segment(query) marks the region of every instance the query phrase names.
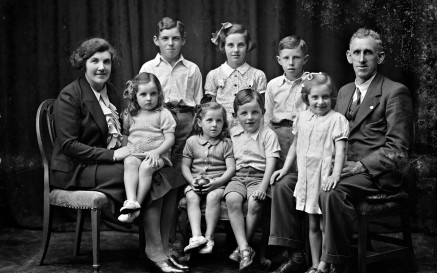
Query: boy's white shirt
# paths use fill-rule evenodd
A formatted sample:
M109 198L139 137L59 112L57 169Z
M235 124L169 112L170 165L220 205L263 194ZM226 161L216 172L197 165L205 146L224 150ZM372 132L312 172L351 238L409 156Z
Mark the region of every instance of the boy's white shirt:
M203 96L203 87L202 76L200 70L196 64L184 58L182 54L173 67L158 53L155 58L143 64L143 65L138 73L146 72L151 73L158 77L163 89L165 97L165 103L169 102L180 105L193 107L197 104L199 104ZM191 79L186 81L180 79L181 76ZM192 94L187 93L192 91Z
M291 120L293 121L299 112L307 109L307 106L301 98L301 77L293 81L289 80L284 74L273 79L268 83L265 98L265 104L266 112L264 116L264 124L271 127L271 122L279 122L282 120ZM275 103L275 98L279 97L276 101L281 103ZM294 107L290 107L291 103Z

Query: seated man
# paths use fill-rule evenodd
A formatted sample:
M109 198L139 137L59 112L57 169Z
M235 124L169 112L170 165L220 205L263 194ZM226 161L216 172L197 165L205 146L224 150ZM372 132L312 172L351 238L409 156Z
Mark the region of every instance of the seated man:
M401 186L400 172L407 159L412 133L412 124L413 110L411 97L409 91L404 85L390 80L377 72L377 65L383 63L385 56L380 35L373 30L365 29L359 29L352 37L350 41L350 48L347 52L347 59L353 66L356 76L355 82L347 84L340 89L335 110L346 116L350 123L350 135L348 141L347 161L342 172L342 178L333 190L320 193L319 202L323 215L323 226L324 234L321 259L318 269L323 272L328 272L331 263L331 272L344 272L344 265L348 262L353 229L353 222L355 215L353 203L367 195L378 193L392 193L400 190ZM295 272L305 267L301 249L302 245L301 236L301 217L295 209L296 205L293 194L297 176L293 174L289 174L275 184L272 189L272 218L269 244L288 247L289 259L274 272Z
M412 124L413 110L411 97L408 89L402 84L392 81L377 72L377 65L383 62L385 56L380 35L373 30L365 29L360 29L352 35L350 42L350 48L347 52L348 62L352 64L356 75L355 82L347 84L340 89L337 101L336 110L347 117L350 123L350 133L348 144L347 160L342 172L342 178L336 187L330 191L322 192L319 197L319 202L323 214L324 236L320 268L328 268L328 264L332 264L333 272L344 272L344 264L348 261L353 230L353 221L355 217L354 203L365 196L380 193L393 193L400 190L402 165L407 161L412 135Z

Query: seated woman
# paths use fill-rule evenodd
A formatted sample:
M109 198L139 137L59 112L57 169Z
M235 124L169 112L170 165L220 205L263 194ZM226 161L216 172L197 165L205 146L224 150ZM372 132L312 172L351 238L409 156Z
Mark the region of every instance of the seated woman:
M120 148L121 144L120 124L117 111L121 106L121 100L112 85L107 82L113 69L117 68L118 60L116 51L106 40L99 38L93 38L83 42L71 55L70 62L74 68L82 70L84 74L64 88L60 93L54 105L55 127L57 137L54 145L51 164L52 186L63 189L82 189L99 191L107 195L113 201L121 205L124 197L123 173L124 169L122 160L130 154L126 147Z

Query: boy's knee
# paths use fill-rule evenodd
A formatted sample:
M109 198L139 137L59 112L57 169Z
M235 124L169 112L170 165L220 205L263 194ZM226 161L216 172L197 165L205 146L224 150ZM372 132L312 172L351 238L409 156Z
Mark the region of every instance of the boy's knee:
M248 203L248 213L253 214L258 214L262 212L263 204L264 204L263 201L257 201L252 198L249 198Z
M226 203L227 209L230 213L231 212L239 210L242 210L242 207L243 199L241 195L237 193L233 192L226 194Z

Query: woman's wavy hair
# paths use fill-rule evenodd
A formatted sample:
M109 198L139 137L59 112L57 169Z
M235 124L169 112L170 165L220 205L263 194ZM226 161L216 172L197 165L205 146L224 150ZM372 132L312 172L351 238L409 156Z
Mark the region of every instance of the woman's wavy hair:
M196 106L196 111L195 116L193 120L192 130L190 135L202 135L203 133L202 127L198 125L198 121L203 119L207 113L208 111L215 110L221 110L222 112L223 124L222 130L219 135L219 139L222 140L230 135L228 131L229 127L227 119L227 116L225 108L220 104L216 102L208 102Z
M118 54L116 50L109 42L104 39L100 38L93 38L86 40L71 54L70 58L70 62L75 69L86 71L86 61L93 55L97 52L102 52L109 51L111 58L111 68L114 72L118 68L119 62L119 58Z
M162 87L157 77L153 73L142 72L137 75L131 80L126 83L124 92L123 93L123 97L128 99L129 103L127 109L130 116L136 116L139 112L141 108L138 103L137 96L139 85L148 83L152 82L157 87L158 93L158 102L156 106L153 110L162 109L164 102L164 95Z

